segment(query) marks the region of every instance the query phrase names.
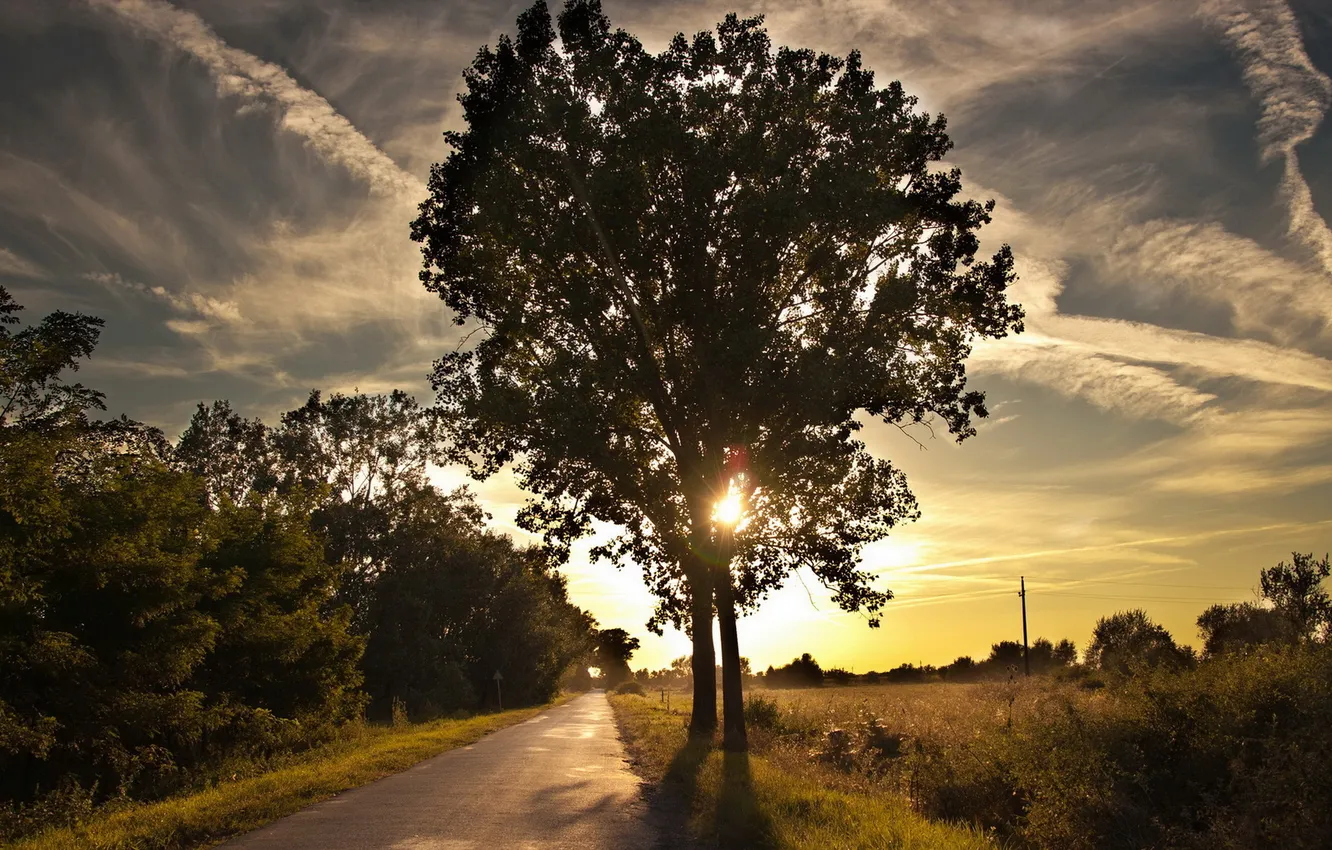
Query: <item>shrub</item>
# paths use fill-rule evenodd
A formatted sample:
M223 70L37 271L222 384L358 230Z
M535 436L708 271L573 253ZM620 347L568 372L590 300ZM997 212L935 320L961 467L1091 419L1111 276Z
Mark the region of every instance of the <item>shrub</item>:
M783 731L782 710L776 701L762 696L755 695L747 698L745 702L745 720L748 727L779 734Z
M615 694L628 694L644 696L646 692L642 684L636 681L630 680L621 683L613 689Z
M1110 699L1095 710L1078 710L1070 702L1026 729L1017 767L1017 785L1030 796L1025 833L1035 846L1054 848L1130 848L1163 846L1184 848L1317 847L1332 831L1332 814L1320 797L1332 783L1332 649L1291 647L1224 656L1186 672L1150 671L1110 692Z

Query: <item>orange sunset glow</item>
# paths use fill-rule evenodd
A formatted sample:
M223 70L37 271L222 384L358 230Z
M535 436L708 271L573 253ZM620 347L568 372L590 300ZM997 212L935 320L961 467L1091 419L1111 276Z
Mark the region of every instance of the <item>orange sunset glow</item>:
M894 427L865 414L857 439L904 471L921 514L865 548L860 561L878 589L893 592L877 629L838 607L814 575L799 570L738 626L741 652L757 670L812 652L823 665L861 672L917 663L941 665L1023 636L1018 582L1025 577L1030 635L1085 644L1099 616L1140 607L1183 643L1197 644L1196 617L1212 603L1254 600L1258 571L1298 552L1332 549L1332 121L1332 17L1320 2L946 2L717 3L712 0L605 1L606 14L660 52L676 32L710 28L730 10L763 15L773 41L842 54L857 48L881 85L898 79L926 113L946 115L952 144L938 169L959 168L965 197L996 202L991 223L979 229L982 257L1011 244L1017 279L1007 296L1026 310L1023 332L979 341L966 362L967 388L984 391L988 414L960 444L938 420ZM107 409L180 434L198 403L227 397L238 412L269 421L302 403L311 390L374 393L400 388L431 404L431 363L467 342L449 307L421 285L422 250L409 236L434 165L449 154L442 132L463 130L463 68L512 26L520 7L505 3L90 0L70 4L10 3L1 12L7 85L0 99L0 282L34 315L67 308L106 319L101 344L76 378L105 392ZM618 570L588 554L618 531L595 523L564 565L572 602L642 641L632 665L658 670L691 650L683 631L647 632L655 601L633 565ZM471 488L496 530L533 543L517 522L527 498L510 467L478 483L460 466L431 463L429 478L442 489ZM736 486L716 504L712 520L740 535L753 502Z

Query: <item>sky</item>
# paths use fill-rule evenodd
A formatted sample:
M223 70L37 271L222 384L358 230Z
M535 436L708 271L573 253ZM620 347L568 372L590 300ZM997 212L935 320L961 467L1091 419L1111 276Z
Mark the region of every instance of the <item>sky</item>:
M773 42L842 54L858 48L882 85L897 78L928 112L946 114L967 193L998 202L982 248L1013 245L1027 332L978 346L968 365L972 386L986 391L993 415L961 446L939 431L867 427L868 445L906 470L923 517L864 551L864 567L895 595L878 630L836 608L809 577L794 579L740 626L741 651L760 669L810 651L826 666L884 670L904 662L941 664L1021 635L1019 576L1026 576L1030 635L1086 643L1098 616L1140 606L1184 642L1198 644L1194 620L1208 604L1253 599L1259 570L1298 552L1332 549L1332 121L1332 8L1323 0L757 0L605 0L606 13L652 48L714 25L727 11L765 15ZM225 397L242 413L272 421L315 389L375 392L401 387L429 400L429 364L457 341L447 308L417 282L420 255L407 235L430 165L448 155L440 133L462 127L456 96L475 50L509 30L525 4L474 0L0 0L0 281L33 316L61 308L104 317L103 341L79 379L108 393L109 408L179 434L197 403ZM602 621L644 638L633 665L657 668L689 650L683 634L650 637L643 627L653 605L636 573L589 562L583 545L567 568L573 598ZM509 531L524 495L503 475L474 486L500 529ZM442 486L463 482L456 469L434 471Z

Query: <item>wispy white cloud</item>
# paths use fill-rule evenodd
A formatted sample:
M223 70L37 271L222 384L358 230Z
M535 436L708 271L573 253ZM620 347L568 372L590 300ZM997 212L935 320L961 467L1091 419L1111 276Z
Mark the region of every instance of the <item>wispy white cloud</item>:
M1102 409L1135 418L1149 418L1186 425L1205 415L1207 405L1217 397L1177 382L1161 369L1119 361L1085 349L1052 341L1046 345L1022 343L979 346L969 362L980 371L1000 374L1038 383L1070 397L1082 399Z
M1216 222L1152 221L1123 228L1105 257L1108 266L1131 286L1148 295L1177 288L1230 307L1235 328L1239 333L1269 335L1287 343L1323 330L1332 320L1332 281L1325 272L1278 257L1252 240L1232 234Z
M1176 365L1212 377L1233 377L1249 381L1306 388L1332 394L1332 361L1294 349L1253 340L1225 338L1199 333L1164 328L1146 323L1081 316L1060 316L1041 318L1036 326L1065 345L1077 347L1109 357L1133 361Z
M34 279L41 279L49 276L45 269L17 254L8 248L0 247L0 277L14 277Z
M1242 60L1245 83L1259 100L1263 111L1259 124L1259 136L1264 160L1284 159L1282 189L1287 201L1290 235L1316 256L1325 270L1332 274L1332 231L1315 210L1310 189L1301 171L1296 147L1314 135L1332 101L1332 80L1313 65L1305 49L1295 16L1284 0L1207 0L1200 10L1218 26Z
M91 272L81 276L85 279L109 288L130 291L152 298L168 305L179 313L212 321L190 324L191 330L209 328L216 322L230 323L242 321L240 309L234 301L218 299L198 292L180 293L172 292L159 285L151 286L134 281L127 280L117 273Z
M375 192L388 195L404 194L416 199L424 195L424 186L419 180L401 169L320 95L303 87L282 68L223 42L199 16L162 0L86 0L94 7L118 15L142 32L195 58L211 71L220 94L275 107L281 112L281 127L304 138L311 149L331 163L338 164L368 183Z

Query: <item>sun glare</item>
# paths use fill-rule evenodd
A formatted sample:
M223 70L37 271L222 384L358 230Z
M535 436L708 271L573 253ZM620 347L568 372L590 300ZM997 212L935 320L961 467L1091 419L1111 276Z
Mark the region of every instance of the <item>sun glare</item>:
M733 526L740 520L743 512L743 507L740 494L733 490L716 504L713 516L716 521L724 525Z

